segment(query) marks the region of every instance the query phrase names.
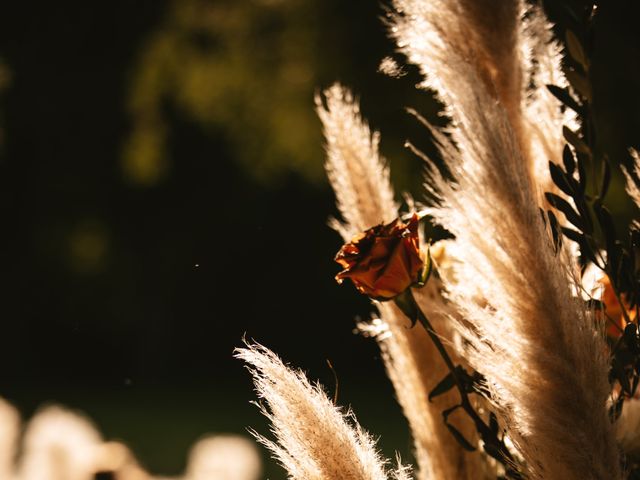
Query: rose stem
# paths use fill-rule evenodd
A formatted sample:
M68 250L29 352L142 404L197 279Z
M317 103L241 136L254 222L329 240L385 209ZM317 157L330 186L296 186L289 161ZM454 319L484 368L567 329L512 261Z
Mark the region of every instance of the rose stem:
M508 472L512 478L522 478L520 474L513 467L514 462L513 458L506 448L503 441L499 440L474 409L470 401L466 390L455 366L452 360L430 322L417 303L410 288L407 290L410 301L414 304L417 314L418 319L427 332L451 373L461 398L461 403L460 405L473 421L482 439L487 443L487 439L494 437L498 445L498 454L502 456L501 460L503 461Z

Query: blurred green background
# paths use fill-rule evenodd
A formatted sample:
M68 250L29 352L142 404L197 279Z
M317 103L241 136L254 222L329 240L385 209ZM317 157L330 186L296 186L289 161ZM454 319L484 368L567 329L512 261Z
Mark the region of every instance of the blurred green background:
M324 177L321 127L313 111L313 93L337 80L351 86L362 99L362 112L382 134L382 150L390 162L395 186L420 198L421 162L402 147L407 137L430 154L433 150L427 134L404 110L409 105L435 121L438 107L428 94L414 89L419 77L411 66L400 80L376 73L381 58L395 53L381 20L383 6L371 0L123 0L108 2L5 2L0 11L0 204L3 228L0 236L1 286L0 394L15 403L27 417L44 402L60 402L90 414L106 437L127 441L144 465L155 473L176 474L183 469L188 446L206 432L244 432L248 425L266 434L268 426L249 402L255 398L248 375L231 354L244 335L262 342L333 391L335 380L325 360L330 359L340 380L339 403L353 406L363 426L382 438L381 446L388 457L399 451L410 461L410 438L373 341L353 334L354 318L369 316L371 307L350 288L336 286L332 258L341 241L325 224L328 217L336 214L332 194ZM601 5L594 62L594 86L600 133L615 162L627 161L626 146L640 146L640 41L634 23L640 13L637 2L629 0ZM572 22L562 6L581 2L550 1L545 5L561 30ZM625 220L632 214L620 193L620 175L611 197L614 211ZM270 461L266 476L275 480L285 475Z

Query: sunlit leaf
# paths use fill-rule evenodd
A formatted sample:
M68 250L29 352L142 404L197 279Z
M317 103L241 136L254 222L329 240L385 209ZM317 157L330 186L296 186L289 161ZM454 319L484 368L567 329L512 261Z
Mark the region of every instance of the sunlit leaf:
M549 223L553 239L554 250L557 252L560 249L562 237L560 233L560 226L556 216L552 211L548 211L547 214L549 219Z
M567 143L563 149L563 162L565 170L566 170L567 174L572 175L575 169L576 163L575 159L571 150L571 149Z
M576 151L587 154L591 153L590 149L584 141L573 131L567 127L563 125L563 135L566 141L572 145L576 150Z
M549 162L549 165L551 177L554 183L561 191L570 196L573 196L574 192L571 187L568 180L566 175L559 166L553 163L554 162Z
M455 378L453 372L450 372L446 377L437 384L435 388L434 388L429 392L428 399L430 402L434 398L447 392L452 389L455 385Z
M584 232L584 223L578 214L568 202L559 196L552 193L548 192L545 193L545 197L549 203L558 210L564 214L568 221L577 227Z
M589 62L587 57L584 51L582 44L573 31L567 29L565 34L565 38L568 51L572 58L582 65L586 72L589 67Z
M449 415L462 406L460 405L456 405L442 412L443 419L447 427L461 447L468 451L475 451L476 449L455 427L448 422Z
M555 85L546 85L547 88L561 103L575 111L575 112L580 114L582 112L582 108L575 99L574 99L566 88L562 88Z
M592 102L592 88L590 83L588 79L584 76L574 70L566 70L565 74L572 87L583 97L590 103Z
M565 227L561 227L561 230L564 235L569 239L579 244L583 241L583 234L575 230Z
M614 246L616 239L616 235L614 223L611 214L607 208L599 202L595 202L593 209L604 236L607 247L607 251Z
M602 199L606 196L610 183L611 177L611 169L607 157L604 157L602 164L602 179L600 191L599 198Z

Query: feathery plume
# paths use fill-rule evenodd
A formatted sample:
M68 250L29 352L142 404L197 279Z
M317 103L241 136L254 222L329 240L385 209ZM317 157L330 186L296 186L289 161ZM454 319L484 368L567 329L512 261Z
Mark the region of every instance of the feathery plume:
M606 347L592 317L573 295L565 270L551 248L536 206L536 195L520 143L516 137L508 114L487 88L472 65L456 51L449 50L446 63L442 54L448 37L431 24L431 19L406 14L395 16L399 44L440 89L453 123L449 137L434 129L433 133L457 183L449 183L432 167L429 189L442 203L430 210L434 218L455 235L459 253L458 282L446 284L450 298L459 308L468 323L458 323L459 330L469 343L466 351L471 364L485 374L497 408L517 448L526 461L532 478L559 479L597 478L616 478L620 476L618 458L613 432L606 414L605 403L608 393ZM485 307L479 305L474 297L478 291L490 304ZM422 38L429 38L436 51L430 56Z
M400 48L408 57L410 62L420 67L425 77L422 86L434 90L439 99L446 105L451 105L455 99L451 97L453 92L447 87L447 79L438 74L439 65L446 65L450 55L454 54L469 64L477 73L477 78L494 99L500 101L505 107L513 124L517 126L519 122L523 76L519 30L523 6L521 0L502 0L498 2L490 0L394 0L393 5L395 12L390 13L390 32Z
M548 160L560 163L563 145L562 126L575 126L576 114L569 109L562 113L561 104L546 88L547 83L566 88L567 82L561 68L561 47L553 37L550 24L539 6L527 6L520 0L438 0L426 2L419 0L397 0L393 3L397 13L391 13L391 34L411 62L419 66L425 76L422 86L434 90L437 96L445 105L445 113L452 117L447 107L457 101L458 92L451 88L451 80L457 69L448 62L453 55L475 73L475 81L481 82L490 101L499 101L506 114L523 161L529 166L539 201L543 202L543 192L556 190L549 176ZM443 74L446 68L450 73Z
M562 131L564 125L576 131L578 125L575 112L568 108L563 111L561 102L545 87L551 84L562 88L569 87L562 68L562 47L553 35L552 27L540 6L530 6L522 22L522 27L520 32L524 75L522 87L523 94L522 101L523 118L530 142L531 153L530 162L531 174L538 189L538 195L541 201L545 191L558 191L550 177L548 162L552 161L557 164L562 164L562 152L565 142Z
M356 234L379 223L392 221L397 215L397 208L389 178L389 171L384 160L379 153L378 148L380 137L378 132L371 132L368 125L361 118L358 104L348 90L336 84L323 92L326 102L325 106L320 95L315 98L317 112L323 124L326 141L327 158L326 167L328 177L336 193L338 207L345 221L344 225L334 220L331 224L347 241Z
M634 179L630 173L623 164L621 168L625 177L626 185L625 183L625 188L628 194L637 206L640 208L640 189L637 182ZM630 148L629 151L634 163L633 168L633 172L637 178L640 178L640 155L637 150Z
M372 326L361 325L361 330L375 336L381 348L386 368L413 434L415 454L419 468L417 475L419 480L438 478L479 479L479 473L488 469L482 456L470 453L462 449L443 423L441 412L455 401L455 392L444 395L433 402L428 402L427 395L448 372L436 349L424 331L419 327L410 329L406 318L393 304L377 304L381 319ZM324 126L327 144L327 172L336 194L339 208L345 220L344 225L334 221L345 240L349 240L356 234L374 225L388 221L398 215L388 169L377 151L379 138L377 133L372 136L366 123L361 119L358 106L349 92L337 84L325 92L327 108L323 107L321 98L316 98L317 109ZM415 294L417 301L430 315L438 332L448 341L452 341L452 332L439 288L435 280ZM473 425L467 418L459 418L456 425L463 434L473 442L477 439Z
M374 442L356 421L352 413L342 413L327 397L319 385L312 386L301 371L295 371L286 366L273 352L260 345L251 345L246 348L236 349L236 356L247 363L259 395L267 403L260 408L270 421L277 443L258 436L259 441L269 448L286 470L292 480L385 480L389 478L385 470L383 461L376 450ZM403 468L394 474L397 478L402 478Z
M387 56L382 59L378 67L378 72L383 74L392 78L399 78L406 75L407 72L402 69L395 60L391 57Z

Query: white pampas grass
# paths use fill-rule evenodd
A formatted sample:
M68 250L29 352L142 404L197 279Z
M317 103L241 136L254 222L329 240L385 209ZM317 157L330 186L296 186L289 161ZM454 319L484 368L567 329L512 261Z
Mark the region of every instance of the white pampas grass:
M408 420L414 440L414 452L418 467L417 479L450 478L476 480L496 477L496 472L484 455L478 452L466 452L457 442L442 420L442 411L456 404L459 400L459 395L455 389L430 401L426 395L450 372L423 327L419 325L412 328L404 314L392 303L376 303L381 320L375 320L373 324L360 326L365 332L375 334L380 346L388 375L393 383L398 400ZM457 354L457 350L453 348L454 334L449 316L456 314L453 306L444 300L441 281L435 274L424 288L414 290L414 295L421 309L428 313L430 321L441 338L448 344L450 355L456 363L466 364ZM465 438L475 445L479 446L476 429L469 418L462 414L452 416L451 421ZM436 263L447 263L445 242L440 242L432 248L432 257Z
M520 34L522 53L523 69L527 74L523 77L522 118L530 145L531 152L529 164L540 201L542 201L544 192L553 191L560 194L551 179L548 162L552 161L557 164L562 164L562 152L565 142L562 131L564 125L575 131L578 127L575 112L567 107L563 112L561 102L545 87L549 84L564 88L569 86L562 69L562 47L553 35L552 28L540 6L530 6L523 20Z
M441 412L456 402L456 394L452 392L432 402L428 401L427 394L449 371L422 327L410 328L408 320L393 304L376 304L381 316L374 326L361 325L362 330L374 335L379 342L386 368L413 434L415 454L419 468L417 474L419 480L435 478L479 479L488 468L483 456L469 453L462 449L443 423ZM334 223L345 239L349 240L353 235L372 226L395 218L398 214L387 166L377 151L379 138L377 133L372 136L366 123L361 119L358 106L350 92L342 87L335 85L324 92L327 108L320 97L316 98L317 109L324 126L327 145L327 174L336 193L339 208L345 220L344 224ZM434 278L426 288L416 293L416 297L422 308L429 312L437 331L446 339L451 340L452 332L447 316L450 312L443 301L438 280ZM466 417L456 419L456 426L472 442L477 441L473 425Z
M361 118L358 105L350 91L336 84L323 92L326 103L326 107L319 95L315 98L317 112L323 124L326 141L327 158L326 168L329 179L336 193L338 207L345 221L344 225L336 221L331 224L339 231L345 240L349 240L356 234L377 224L393 220L397 215L397 206L394 200L394 194L389 179L389 172L384 160L380 155L378 149L380 137L378 132L371 132L368 126Z
M449 80L440 74L440 65L446 65L453 53L457 61L463 61L478 74L476 78L484 86L494 100L498 100L504 105L515 125L520 110L523 73L520 56L523 50L519 44L519 22L523 6L519 0L502 0L497 2L490 0L397 0L393 2L395 12L390 13L391 34L411 62L420 67L425 76L423 87L432 89L446 106L455 103L454 93L447 87ZM455 64L449 67L455 71Z
M236 356L246 362L253 377L258 395L265 401L262 410L271 423L277 443L258 436L259 440L267 446L287 471L291 480L382 480L390 478L406 478L406 471L402 468L389 474L385 470L385 465L375 448L374 441L361 427L350 412L344 413L329 400L318 384L314 386L309 383L302 372L293 370L285 365L273 352L260 345L251 345L246 348L236 349Z
M449 106L457 102L458 95L464 93L451 88L454 75L461 71L455 64L460 61L467 70L472 70L479 87L483 87L488 101L498 101L504 110L523 162L528 164L540 201L544 192L555 190L549 174L548 161L560 163L563 145L562 125L576 126L575 113L568 109L563 113L560 102L545 88L548 83L564 88L568 85L561 68L561 47L553 38L550 25L539 6L526 6L521 0L431 0L395 0L394 5L396 12L391 14L391 34L412 63L418 65L425 76L422 86L433 90L445 106L445 113L450 114Z
M560 479L615 479L620 477L619 460L612 427L606 414L605 403L608 394L606 345L591 316L573 295L563 262L554 255L536 205L536 188L528 170L526 152L508 110L487 86L478 70L463 56L464 50L454 49L459 30L443 28L441 14L431 11L431 5L442 2L418 2L398 0L395 5L403 11L394 17L394 32L403 51L427 74L426 84L437 88L452 120L449 137L433 129L443 155L457 183L449 183L433 168L428 188L440 199L440 205L432 209L433 217L455 235L459 254L458 282L447 284L452 299L466 318L458 327L468 342L467 355L471 364L485 375L496 406L519 452L525 458L531 478ZM478 305L475 296L479 291L488 306Z

